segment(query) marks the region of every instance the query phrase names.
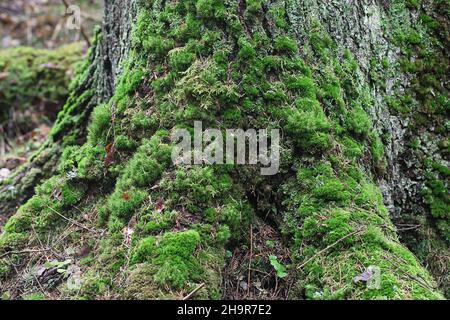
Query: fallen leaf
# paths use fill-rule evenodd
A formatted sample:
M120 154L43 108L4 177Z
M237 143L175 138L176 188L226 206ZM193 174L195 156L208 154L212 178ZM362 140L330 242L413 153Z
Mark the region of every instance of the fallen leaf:
M162 212L164 208L164 203L162 199L161 199L157 201L155 205L155 208L157 212Z
M106 153L106 154L104 162L106 167L108 167L113 164L115 163L115 157L116 149L114 145L114 144L111 143L107 145L105 149Z

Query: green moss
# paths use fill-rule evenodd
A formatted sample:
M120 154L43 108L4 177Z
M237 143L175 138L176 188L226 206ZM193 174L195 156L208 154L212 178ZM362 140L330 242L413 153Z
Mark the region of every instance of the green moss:
M384 146L378 134L373 133L371 137L371 150L374 161L377 162L381 161L384 155Z
M357 142L353 139L349 137L344 137L343 141L342 141L344 148L344 153L348 158L353 159L357 159L361 157L363 155L364 151L364 147Z
M128 137L124 135L118 135L115 140L115 145L118 150L127 151L133 150L136 148L136 144L133 140Z
M132 260L133 263L146 261L155 266L157 271L154 274L154 281L161 285L169 284L175 288L180 288L184 286L190 277L196 277L199 271L199 267L194 256L194 251L200 242L200 235L195 231L190 231L175 233L165 233L157 243L156 238L152 237L142 239L136 248Z
M436 222L437 228L446 241L450 241L450 225L449 221L450 217L450 202L448 182L448 178L450 175L450 171L448 167L438 162L428 160L426 163L426 169L425 178L426 186L422 192L425 202L430 206L431 215Z
M192 63L195 57L196 56L192 53L187 51L186 48L177 48L169 52L169 65L172 69L173 71L178 72L184 72Z
M328 134L331 128L331 125L322 109L318 103L313 101L308 106L308 101L302 100L300 106L304 108L303 110L294 109L287 113L287 122L285 129L295 140L295 142L301 151L323 151L330 148L331 142Z
M316 90L315 85L312 79L308 77L304 77L302 76L300 77L289 77L287 80L287 88L299 94L299 96L303 97L304 98L315 99L316 97Z
M155 281L160 284L169 284L176 288L180 288L184 286L190 277L194 278L198 276L199 268L198 263L193 256L195 250L200 241L200 237L198 233L194 231L185 231L187 232L175 233L167 233L162 237L154 263L159 267L158 271L155 275Z
M8 220L4 227L5 232L12 233L22 233L29 230L32 222L34 212L36 211L32 209L32 199L27 204L23 205L15 215Z
M345 122L345 124L350 131L358 135L364 136L368 135L372 127L372 123L367 113L359 106L355 106L349 113Z
M161 182L161 186L171 194L171 201L181 205L190 211L195 213L203 211L201 209L211 207L212 202L222 193L229 191L232 187L232 182L230 177L226 175L218 176L215 173L214 169L211 167L200 167L196 166L188 169L181 169L177 170L174 179L163 179Z
M88 138L90 142L94 145L106 138L104 135L111 124L111 119L110 104L103 104L98 106L93 110L91 118L91 122L88 129L89 130L89 134Z
M262 9L262 1L260 0L246 0L246 4L247 8L248 11L254 13Z
M117 189L111 196L108 200L108 207L114 217L116 217L125 221L129 220L134 212L135 212L148 195L146 191L132 187L126 190L121 189Z
M421 0L405 0L405 4L407 8L412 9L419 9L419 8L421 4Z
M197 12L200 17L205 19L212 18L220 18L224 17L226 10L223 2L219 0L201 0L197 1L196 6Z
M217 236L226 237L230 236L234 239L239 239L243 233L243 230L246 230L249 225L252 221L251 211L248 204L231 201L230 203L229 203L220 210L219 217L220 221L226 224L229 230L223 229L220 231L224 233Z
M105 150L103 148L95 146L96 147L86 144L80 147L76 146L65 148L59 168L61 172L64 172L69 178L78 178L95 181L102 178L105 173L105 163L104 161L106 154Z
M253 45L245 38L240 38L238 43L240 48L239 53L238 52L239 58L240 58L244 60L248 60L255 57L256 55L256 51Z
M180 218L180 214L175 211L165 211L162 213L156 211L151 213L152 214L147 214L141 217L140 221L141 227L145 233L155 234L169 229L176 224L176 220Z
M20 233L6 232L8 233L3 233L0 238L0 252L6 252L11 250L15 250L24 246L25 246L28 241L28 235L25 233Z
M134 250L134 253L131 259L132 264L133 263L137 263L144 262L150 259L151 259L151 257L155 255L156 243L156 238L154 237L148 237L141 240Z
M136 266L130 273L129 277L127 279L126 286L124 292L124 296L126 299L139 300L172 299L175 299L176 297L167 293L162 292L154 282L154 276L156 272L155 266L147 263L145 263Z
M316 52L320 54L324 57L326 56L326 50L331 48L333 46L333 42L328 33L322 32L312 32L310 36L310 43L313 48Z
M6 278L10 271L10 263L6 260L8 259L0 259L0 279Z
M76 204L81 200L85 193L85 187L80 185L75 185L68 183L67 183L62 186L61 192L63 199L63 204L67 206L75 205Z
M297 42L293 39L286 36L279 36L275 38L274 43L274 48L277 52L289 54L295 54L298 50L297 46Z
M22 296L23 300L32 300L30 301L37 300L46 300L46 298L44 294L40 293L31 293L33 294L29 294Z
M275 22L276 27L284 29L285 27L286 29L287 23L285 18L286 16L286 11L283 4L279 6L272 6L269 8L269 12L272 16Z
M439 22L433 18L426 14L422 13L419 18L422 23L428 28L433 31L436 31L440 26Z
M26 110L33 108L32 113L35 117L43 118L47 117L54 120L59 108L63 106L69 94L68 89L74 73L75 64L82 59L82 47L80 43L63 46L56 50L40 50L33 48L25 48L21 47L12 49L0 50L0 71L5 77L0 83L0 126L8 119L10 110L22 115L15 125L24 131L35 129L32 124L36 120L30 117Z
M349 192L345 188L343 184L336 178L332 178L330 179L326 179L323 183L323 185L320 185L314 189L314 195L319 198L325 201L345 202L349 200L350 196Z
M294 298L339 299L377 298L440 297L435 289L424 289L402 275L422 276L434 283L409 252L399 244L379 190L371 181L370 173L358 161L370 147L375 161L382 161L384 147L364 110L374 103L372 92L360 75L358 64L349 51L335 50L336 46L320 25L316 22L301 49L304 60L299 59L297 41L285 35L285 31L275 28L272 20L268 21L275 38L264 35L258 1L247 1L247 10L242 17L233 13L239 4L210 0L202 0L195 3L146 4L141 7L132 35L132 46L112 101L98 108L92 120L89 144L67 149L63 156L62 175L44 187L45 193L62 187L73 204L80 199L71 188L88 182L107 196L93 206L109 227L93 256L92 268L83 278L82 296L95 298L103 295L136 298L178 298L193 290L202 282L206 285L195 296L201 299L220 298L226 247L245 242L256 211L280 225L293 262L289 272L294 284L292 292ZM177 127L192 129L192 120L201 120L216 127L283 127L283 168L279 176L263 179L255 174L255 167L211 166L172 166L168 131L154 131L158 128L170 129ZM9 228L12 235L27 230L27 221L36 219L48 228L50 216L55 215L49 207L70 215L70 209L49 196L38 196ZM378 290L354 283L353 278L372 265L378 265L382 271L382 285ZM276 15L278 28L283 26L284 5L272 3L264 20ZM106 146L118 148L113 163L105 168ZM245 198L253 193L258 201L252 205ZM255 25L249 36L245 20ZM87 180L91 169L97 179Z

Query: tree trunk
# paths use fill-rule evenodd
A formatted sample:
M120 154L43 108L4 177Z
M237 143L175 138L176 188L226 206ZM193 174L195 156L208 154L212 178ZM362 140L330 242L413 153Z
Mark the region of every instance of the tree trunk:
M447 189L448 133L445 127L448 93L446 87L448 64L446 36L441 33L449 18L436 14L444 9L425 0L419 8L406 1L349 1L344 3L322 0L294 1L241 1L200 0L139 2L140 1L107 1L103 27L67 104L59 116L48 142L15 177L15 193L4 190L0 198L0 210L6 215L22 205L6 225L0 239L0 291L8 291L14 298L36 289L58 297L117 298L145 299L182 298L195 290L194 298L327 299L440 299L448 288L448 195ZM259 165L174 165L171 160L173 144L169 136L175 128L194 128L194 121L202 121L203 128L282 129L280 173L262 177ZM69 257L71 262L58 268L67 268L68 280L41 272L33 283L21 281L30 264L40 268L45 260L65 261ZM430 264L434 278L406 246L410 245L422 260ZM421 224L401 234L409 243L399 242L399 229L407 229L413 220ZM430 242L427 250L416 245L422 238ZM412 146L417 137L422 147ZM394 225L391 219L408 227ZM40 184L33 197L33 187Z
M136 11L136 4L124 1L119 7L116 3L108 3L105 8L106 14L102 29L97 32L98 39L90 50L89 56L74 81L72 93L55 124L49 139L29 161L15 173L11 184L0 189L0 215L9 216L15 212L19 206L28 200L34 193L34 189L39 182L52 176L56 172L63 149L68 146L83 144L86 140L88 122L92 111L95 106L109 100L114 94L116 78L120 73L120 63L127 57L132 21Z

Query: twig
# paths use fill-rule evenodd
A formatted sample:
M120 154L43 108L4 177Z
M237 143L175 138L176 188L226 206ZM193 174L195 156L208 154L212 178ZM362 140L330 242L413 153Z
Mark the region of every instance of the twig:
M46 296L46 295L45 291L36 275L33 275L34 278L38 284L39 287L43 295Z
M62 218L71 223L79 227L91 232L96 233L97 233L97 230L91 229L76 221L72 219L66 217L60 213L58 211L47 205L47 207L58 215Z
M34 253L50 251L52 250L49 248L44 248L42 249L33 249L18 251L10 251L5 253L1 255L0 254L0 258L2 258L9 255L16 254Z
M184 296L183 300L188 300L193 296L200 290L205 286L205 283L201 283L201 284L197 286L194 290L185 297Z
M311 261L315 258L323 253L328 250L335 246L346 239L352 236L360 233L364 231L365 229L366 228L362 228L360 229L350 233L343 237L338 240L332 244L328 246L312 256L299 266L298 265L297 269L301 269L302 268Z

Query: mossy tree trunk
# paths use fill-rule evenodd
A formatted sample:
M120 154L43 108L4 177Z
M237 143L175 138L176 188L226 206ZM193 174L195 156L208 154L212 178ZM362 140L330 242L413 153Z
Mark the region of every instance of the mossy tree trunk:
M68 146L82 144L86 141L88 121L92 111L95 106L109 100L113 96L116 79L120 72L120 63L127 57L131 24L136 13L136 5L132 2L123 1L119 3L106 3L105 19L101 29L95 34L96 40L91 49L87 59L77 72L77 77L71 85L72 91L68 100L55 124L48 140L30 159L25 165L15 172L11 183L0 187L0 216L6 217L12 214L34 194L34 188L42 181L51 177L56 172L63 149ZM104 34L107 39L102 39Z
M419 76L401 69L401 59L411 59L433 32L419 29L419 38L410 39L421 8L410 1L357 1L343 4L332 1L254 1L186 0L182 1L108 1L104 25L93 48L85 70L53 129L49 142L27 166L45 172L32 177L32 170L23 171L27 191L15 198L22 204L38 181L51 176L8 222L0 239L0 273L6 290L17 296L37 285L16 280L29 271L26 265L39 265L46 259L72 258L69 281L41 279L39 285L64 297L181 298L200 286L195 298L245 297L273 298L430 299L443 298L432 276L400 241L383 200L400 214L403 207L392 200L395 181L406 174L398 169L399 151L395 146L404 141L397 128L400 117L391 113L386 98L418 88L408 85ZM283 132L280 173L272 177L260 177L258 166L175 166L171 161L171 130L181 127L192 128L195 120L203 121L203 128L280 128ZM446 74L440 72L438 81L426 85L448 100L443 84ZM443 106L437 105L433 120L440 121ZM448 250L447 244L436 234L438 245ZM424 47L442 58L440 49ZM413 101L429 98L411 93ZM41 246L42 255L29 249ZM407 116L411 118L420 111L413 109ZM50 239L43 249L41 237ZM74 278L82 281L73 288ZM364 272L363 281L354 281ZM448 224L445 215L438 220Z

